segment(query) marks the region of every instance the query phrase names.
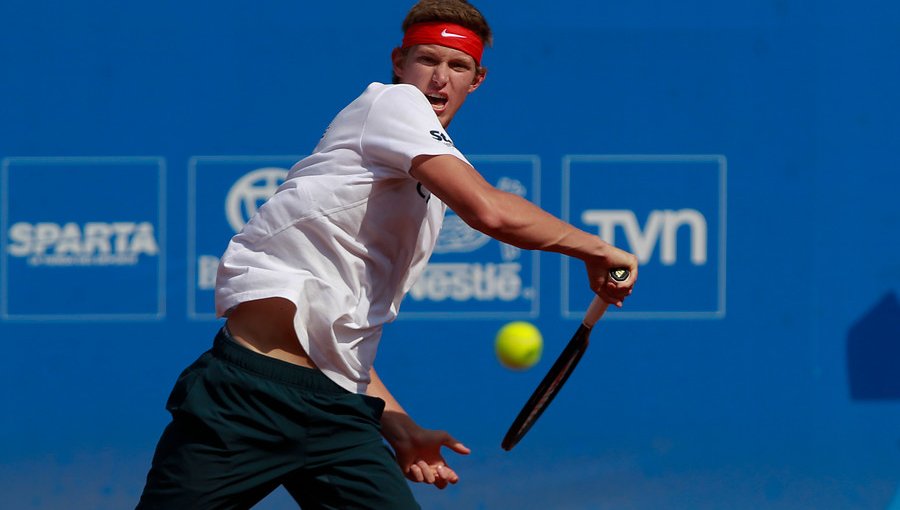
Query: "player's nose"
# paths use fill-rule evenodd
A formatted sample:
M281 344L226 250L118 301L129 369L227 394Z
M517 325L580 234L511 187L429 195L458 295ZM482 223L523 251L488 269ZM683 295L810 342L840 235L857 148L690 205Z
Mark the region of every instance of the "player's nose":
M433 84L439 88L441 88L447 83L449 74L449 69L446 64L442 64L435 67L432 74L431 80Z

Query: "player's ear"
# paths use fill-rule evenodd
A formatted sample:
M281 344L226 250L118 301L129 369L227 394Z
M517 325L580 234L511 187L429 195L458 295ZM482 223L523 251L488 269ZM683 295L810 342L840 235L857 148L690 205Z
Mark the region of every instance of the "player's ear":
M402 79L402 74L406 53L402 48L398 47L393 49L391 56L393 72L394 75Z
M475 76L472 83L469 88L469 93L470 93L477 89L483 82L486 77L488 69L485 67L479 66L476 71Z

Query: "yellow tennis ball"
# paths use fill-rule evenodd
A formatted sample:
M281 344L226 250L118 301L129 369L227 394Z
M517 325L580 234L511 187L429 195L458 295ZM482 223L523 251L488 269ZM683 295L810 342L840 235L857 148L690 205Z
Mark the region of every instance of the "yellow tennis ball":
M535 365L540 359L542 353L543 341L540 331L531 322L517 321L504 325L498 332L495 343L496 354L501 364L509 369L520 370L527 369Z

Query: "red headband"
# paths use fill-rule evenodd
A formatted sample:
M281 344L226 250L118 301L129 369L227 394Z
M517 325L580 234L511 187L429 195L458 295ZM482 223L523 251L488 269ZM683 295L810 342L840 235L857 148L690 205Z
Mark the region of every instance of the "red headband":
M436 44L460 50L473 57L477 65L480 65L483 52L483 43L480 37L474 32L462 26L456 24L440 22L428 22L411 25L407 30L403 38L402 47L405 48L421 44Z

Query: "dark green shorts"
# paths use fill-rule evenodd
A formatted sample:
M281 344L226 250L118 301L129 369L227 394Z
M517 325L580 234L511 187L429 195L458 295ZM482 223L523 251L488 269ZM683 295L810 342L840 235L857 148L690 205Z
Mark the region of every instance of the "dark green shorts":
M249 351L232 341L223 327L215 339L214 346L180 375L166 405L173 417L159 441L138 509L227 509L250 508L279 486L284 486L303 509L420 509L393 455L380 435L380 419L385 403L380 399L348 392L319 371L298 366Z

